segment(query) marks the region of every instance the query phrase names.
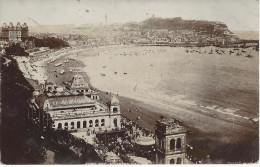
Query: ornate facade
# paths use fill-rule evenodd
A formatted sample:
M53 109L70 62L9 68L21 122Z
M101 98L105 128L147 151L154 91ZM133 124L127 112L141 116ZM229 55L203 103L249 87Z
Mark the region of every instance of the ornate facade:
M156 125L155 133L156 153L156 163L159 164L181 164L185 163L186 147L186 131L184 127L182 126L180 121L173 119L171 120L157 120Z
M99 97L97 93L89 88L88 83L84 81L83 77L80 75L75 75L73 78L72 83L70 87L69 92L76 92L77 94L72 93L66 96L57 96L47 97L46 95L38 96L31 100L29 107L28 113L28 117L33 120L38 120L44 124L44 126L52 126L56 129L75 130L106 131L113 130L117 130L121 129L121 117L119 101L116 96L112 95L110 104L108 106L99 101Z
M23 41L28 38L28 27L26 23L25 22L22 26L19 21L15 27L11 21L8 27L5 22L3 25L1 31L2 32L1 39L7 41L19 41L17 42Z

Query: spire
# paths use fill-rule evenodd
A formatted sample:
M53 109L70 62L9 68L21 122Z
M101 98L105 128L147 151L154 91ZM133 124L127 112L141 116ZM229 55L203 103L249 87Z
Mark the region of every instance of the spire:
M117 97L114 95L112 95L111 101L111 105L119 105L119 101Z

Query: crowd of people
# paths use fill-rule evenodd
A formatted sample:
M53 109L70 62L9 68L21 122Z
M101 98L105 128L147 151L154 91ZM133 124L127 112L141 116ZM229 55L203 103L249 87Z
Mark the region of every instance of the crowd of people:
M147 146L144 147L137 144L136 145L136 140L142 137L153 137L154 139L154 134L143 128L134 122L126 118L122 117L121 122L121 131L115 131L104 133L96 134L96 136L94 140L95 144L95 147L98 151L101 156L103 156L108 152L113 152L121 158L122 162L127 163L133 163L129 156L137 156L146 158L154 162L155 158L155 146L153 145L147 147Z

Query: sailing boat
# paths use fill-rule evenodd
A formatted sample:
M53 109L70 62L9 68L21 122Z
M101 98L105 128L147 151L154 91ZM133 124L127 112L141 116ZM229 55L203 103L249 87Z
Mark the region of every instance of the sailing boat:
M236 56L240 56L241 54L239 48L238 50L238 54L237 52Z
M250 52L248 55L244 56L248 58L253 58L253 56L251 54L251 49Z

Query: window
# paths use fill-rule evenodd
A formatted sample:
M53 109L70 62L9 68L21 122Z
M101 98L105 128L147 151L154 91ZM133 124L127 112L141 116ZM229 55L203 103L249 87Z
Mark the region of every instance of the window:
M80 121L78 121L77 124L77 129L81 128L80 127Z
M118 111L117 107L114 107L113 110L114 114L115 113Z
M170 164L175 164L175 159L171 159L170 162Z
M58 125L58 129L61 129L62 128L62 124L60 122Z
M115 117L113 121L115 127L117 127L117 119Z
M66 129L68 129L68 124L69 123L65 122L64 127Z
M95 120L95 127L98 127L99 125L99 120L97 120L99 119Z
M89 127L93 127L93 121L91 119L89 122Z
M170 150L174 150L175 148L175 141L176 140L172 139L170 141Z
M103 119L101 119L101 126L105 126L105 120Z
M85 121L83 121L83 128L86 128L87 126L87 122Z
M177 149L181 149L181 139L179 137L177 140L177 146L176 144Z
M177 164L182 164L182 158L178 157L180 158L177 158Z
M71 122L71 129L74 129L74 122Z

